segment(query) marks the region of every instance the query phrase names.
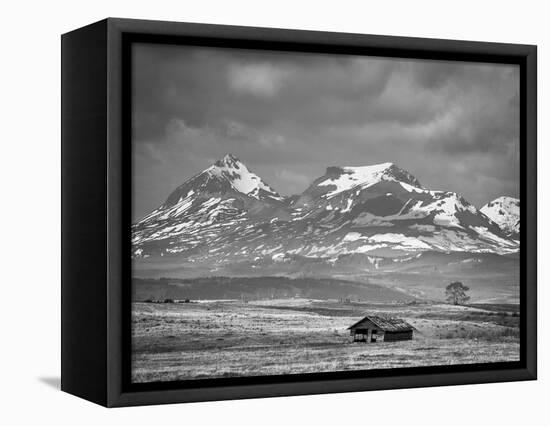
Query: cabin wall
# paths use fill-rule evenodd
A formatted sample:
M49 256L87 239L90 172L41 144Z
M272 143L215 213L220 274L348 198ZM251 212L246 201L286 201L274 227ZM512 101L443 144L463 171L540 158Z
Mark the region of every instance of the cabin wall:
M350 334L352 335L355 341L361 341L369 343L375 343L371 340L375 337L375 342L381 342L385 341L385 334L386 334L383 330L377 329L358 329L356 330L352 330Z
M388 342L395 341L412 340L413 336L413 332L414 331L410 330L409 331L395 332L386 332L384 337L384 341Z
M350 334L354 337L354 341L361 341L370 342L372 331L373 330L367 329L360 329L356 330L351 330Z

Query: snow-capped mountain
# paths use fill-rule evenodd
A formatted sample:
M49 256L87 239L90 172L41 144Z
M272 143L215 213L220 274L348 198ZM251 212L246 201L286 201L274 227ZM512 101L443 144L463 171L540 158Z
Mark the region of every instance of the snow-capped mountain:
M385 181L399 182L419 188L423 188L420 183L413 175L399 168L392 163L383 163L375 165L358 167L329 167L324 175L314 181L312 185L302 194L302 202L309 197L330 199L348 191L359 191L370 187L378 183Z
M253 267L288 260L290 256L299 256L333 262L350 262L350 255L359 263L364 262L356 256L372 259L376 256L403 256L426 251L492 253L504 254L517 251L518 243L506 235L497 224L455 192L435 191L423 187L413 175L391 163L357 167L329 167L324 175L315 180L302 194L284 199L235 157L227 154L224 158L178 187L161 206L132 227L134 254L137 258L175 256L183 262L213 266L249 262Z
M210 235L214 232L221 232L238 224L254 218L258 220L278 214L282 217L289 217L284 199L258 176L252 172L237 158L228 154L200 173L189 179L171 193L164 203L133 226L132 231L132 240L138 254L143 252L143 244L150 248L155 247L154 251L158 254L179 252L196 247L199 242L205 239L201 236L203 231Z
M515 251L516 244L508 240L499 228L460 195L452 192L425 189L413 175L390 162L376 165L360 167L329 167L324 176L317 179L291 206L303 213L302 216L321 224L331 224L348 231L338 245L339 251L373 253L378 249L388 249L411 251L418 250L498 252Z
M192 191L199 193L224 194L233 192L258 200L272 202L280 202L284 199L258 176L252 172L238 159L232 155L228 154L203 171L196 175L172 192L162 207L164 208L172 206L178 203Z
M480 211L488 217L494 222L509 236L515 239L519 239L520 227L520 201L515 198L505 196L501 196L483 206Z

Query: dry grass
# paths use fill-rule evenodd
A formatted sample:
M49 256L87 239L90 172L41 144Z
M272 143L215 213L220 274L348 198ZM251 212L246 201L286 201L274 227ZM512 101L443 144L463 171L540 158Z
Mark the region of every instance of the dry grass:
M137 382L179 380L212 377L248 376L438 365L478 363L519 360L519 334L517 324L511 326L499 324L487 310L468 307L451 307L447 305L373 305L347 306L332 302L298 301L292 300L255 303L222 302L179 304L157 304L135 303L133 309L133 380ZM361 317L364 311L381 314L388 314L408 320L417 329L413 341L373 344L351 343L347 327Z

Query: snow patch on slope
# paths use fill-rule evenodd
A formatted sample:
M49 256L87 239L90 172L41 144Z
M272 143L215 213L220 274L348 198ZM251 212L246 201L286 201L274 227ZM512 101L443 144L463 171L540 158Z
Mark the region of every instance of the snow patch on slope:
M407 248L422 249L430 249L431 247L422 241L416 238L412 237L408 237L402 234L392 233L387 233L385 234L377 234L370 237L369 238L370 241L379 242L386 242L390 243L399 244Z
M226 179L235 190L242 193L260 200L260 191L265 191L268 197L281 201L283 197L276 193L273 189L263 182L261 178L252 172L238 159L228 154L221 160L217 162L206 170L210 175Z
M520 232L520 202L518 199L510 197L502 196L488 203L479 210L499 226L504 231L509 234L516 234Z
M393 165L393 163L383 163L378 165L355 167L342 167L343 173L336 178L328 179L318 184L320 186L335 186L336 188L325 195L326 198L330 198L341 192L346 191L359 186L366 188L380 181L383 177L385 171Z

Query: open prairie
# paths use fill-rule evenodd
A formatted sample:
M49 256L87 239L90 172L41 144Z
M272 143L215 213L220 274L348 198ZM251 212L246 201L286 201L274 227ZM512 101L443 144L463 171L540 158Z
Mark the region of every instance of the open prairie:
M519 360L519 318L517 305L483 305L457 306L434 303L344 303L335 301L289 298L245 302L233 300L214 300L186 303L152 303L134 302L132 308L133 320L132 335L133 356L132 363L132 381L137 382L165 381L225 377L290 374L457 364L484 363ZM347 328L367 313L400 317L415 327L413 341L373 343L352 343Z

